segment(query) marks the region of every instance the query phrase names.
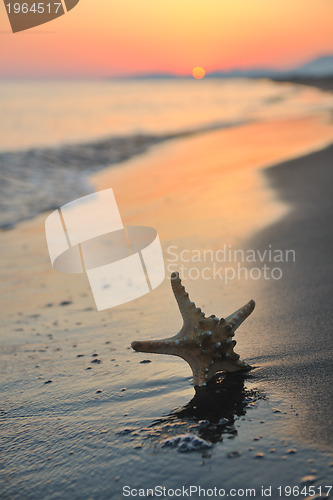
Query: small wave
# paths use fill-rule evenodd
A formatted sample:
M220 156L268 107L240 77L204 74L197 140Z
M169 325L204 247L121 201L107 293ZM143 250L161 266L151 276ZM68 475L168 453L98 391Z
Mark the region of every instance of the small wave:
M51 148L37 148L21 151L0 153L0 229L11 229L19 222L33 217L42 212L54 209L78 197L91 193L92 189L90 185L88 176L95 171L124 161L135 155L141 154L147 151L151 146L163 141L179 137L184 137L207 131L239 125L239 122L224 123L218 122L196 129L192 129L174 134L162 135L136 135L111 138L97 141Z

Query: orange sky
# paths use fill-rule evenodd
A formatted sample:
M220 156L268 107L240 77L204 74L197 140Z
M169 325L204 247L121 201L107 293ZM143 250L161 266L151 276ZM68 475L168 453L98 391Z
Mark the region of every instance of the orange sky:
M207 72L218 69L255 66L286 67L305 62L311 58L333 52L333 0L100 0L80 0L79 4L67 14L49 23L24 32L12 34L3 3L0 3L0 76L71 75L101 76L151 72L175 72L181 74L191 74L192 68L198 66L205 68Z

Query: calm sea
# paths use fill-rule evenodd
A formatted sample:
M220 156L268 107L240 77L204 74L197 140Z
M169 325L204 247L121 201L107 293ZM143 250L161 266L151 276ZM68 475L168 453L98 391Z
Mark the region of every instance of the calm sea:
M250 80L240 79L230 80L210 79L199 81L187 79L169 80L77 81L0 81L0 228L10 228L18 222L90 192L92 188L87 181L88 176L93 170L117 163L146 150L157 141L176 135L196 131L234 126L247 123L280 119L285 120L324 114L328 120L333 107L333 95L313 88L298 85L277 83L266 80Z
M239 122L277 118L301 116L314 113L322 109L333 108L333 96L312 88L261 80L234 79L230 80L210 79L200 81L185 79L171 80L78 81L0 81L0 150L4 151L67 143L90 141L99 138L140 133L158 134L177 133L184 130L196 129L212 125L221 126Z

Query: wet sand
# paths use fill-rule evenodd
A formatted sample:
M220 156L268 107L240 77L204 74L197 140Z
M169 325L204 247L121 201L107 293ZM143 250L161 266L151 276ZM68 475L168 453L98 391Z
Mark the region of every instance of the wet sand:
M269 243L279 248L296 248L296 265L286 265L281 281L234 280L226 284L217 279L184 281L192 299L208 314L227 315L254 297L257 303L255 311L236 333L237 353L257 368L248 375L226 378L211 393L195 395L188 366L180 359L136 353L129 348L131 340L161 338L178 331L182 321L167 278L157 290L128 304L98 314L85 276L56 273L50 266L44 235L44 214L1 234L3 259L0 270L3 296L1 335L1 369L3 400L1 420L4 439L1 445L4 469L1 474L3 498L122 499L123 487L146 488L162 485L171 488L194 485L209 488L256 488L258 498L262 487L274 487L270 498L281 498L277 487L314 485L318 494L319 487L331 483L332 458L327 445L332 442L328 376L330 365L328 303L325 298L329 297L328 238L330 212L327 191L331 172L328 166L331 149L281 164L262 173L263 167L322 148L333 139L333 125L316 117L310 119L256 124L157 145L143 157L100 172L91 178L96 190L112 186L125 224L148 224L159 230L168 268L170 243L180 250L220 248L226 243L245 248L265 249ZM324 250L317 254L316 242L309 243L313 231ZM316 274L309 271L311 262Z
M279 78L273 79L273 81L289 83L295 83L299 85L303 85L315 87L325 91L333 92L333 78L331 74L330 76L314 77L299 77Z
M333 186L332 181L333 147L331 146L322 151L278 165L265 171L269 184L291 208L290 214L257 235L248 245L263 249L270 245L277 248L292 248L296 254L295 261L286 266L283 279L273 283L261 282L258 291L253 290L261 304L263 328L269 329L272 340L271 347L264 355L266 367L263 377L275 382L282 394L286 394L300 410L299 418L291 425L290 432L314 443L318 443L332 450L333 446L333 391L332 387L333 349L332 310L330 300L333 294L333 258ZM280 357L281 349L285 354Z

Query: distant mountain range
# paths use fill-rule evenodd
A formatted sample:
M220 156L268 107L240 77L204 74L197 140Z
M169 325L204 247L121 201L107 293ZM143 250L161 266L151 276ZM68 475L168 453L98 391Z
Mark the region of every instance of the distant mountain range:
M318 77L333 76L333 55L328 55L315 59L300 67L296 71L298 75L308 77L313 76Z
M281 80L299 78L322 78L333 77L333 55L327 55L314 59L303 65L286 70L278 70L267 68L237 69L215 71L207 74L205 78L269 78ZM171 73L157 73L155 74L151 74L133 75L132 78L141 79L167 79L180 78L179 76Z
M286 70L277 70L265 68L255 68L246 70L238 69L227 71L217 71L209 74L210 77L231 78L239 77L260 78L281 78L296 77L315 78L333 76L333 55L326 55L310 61L304 65Z

